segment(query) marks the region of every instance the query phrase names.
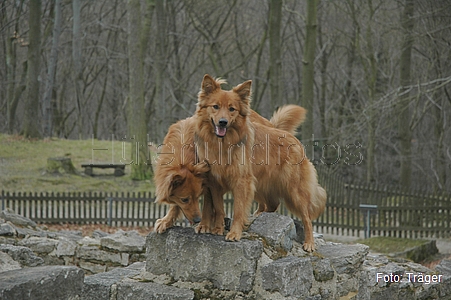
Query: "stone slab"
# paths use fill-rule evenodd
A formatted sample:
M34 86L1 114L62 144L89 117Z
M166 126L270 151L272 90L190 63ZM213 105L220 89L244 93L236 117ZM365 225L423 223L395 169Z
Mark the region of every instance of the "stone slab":
M143 252L145 249L145 238L140 235L137 231L126 231L118 230L116 233L100 238L100 243L102 247L117 251L124 252Z
M190 300L194 299L194 292L188 289L179 288L155 283L149 282L138 282L135 281L131 282L122 282L117 285L117 300Z
M279 247L287 251L291 250L293 244L292 240L296 238L296 230L295 225L293 221L290 217L284 216L277 213L265 213L265 212L261 214L253 221L248 230L249 233L255 233L261 236L266 239L269 244L274 247Z
M84 283L82 299L89 300L110 300L110 294L111 286L119 282L125 278L134 276L139 274L141 272L135 269L129 268L119 268L108 272L96 274L97 275L86 276Z
M300 258L292 256L289 256L270 263L262 267L262 286L265 290L273 292L276 291L286 297L291 296L298 298L304 298L309 296L309 292L313 282L313 268L309 258Z
M70 299L77 299L81 293L83 286L84 272L79 268L71 266L43 266L39 267L28 268L0 273L0 299L5 300L18 300L16 299L27 300Z
M224 236L219 236L208 234L196 234L192 228L173 227L163 234L153 232L148 235L146 243L147 251L146 270L157 275L166 274L177 280L196 282L211 281L216 288L237 291L251 291L255 276L257 262L263 251L262 241L254 241L243 239L238 242L226 242Z
M12 258L23 266L35 267L41 265L45 262L42 258L37 256L32 250L26 247L22 246L17 246L6 244L1 244L0 247L0 251L6 253L12 257Z

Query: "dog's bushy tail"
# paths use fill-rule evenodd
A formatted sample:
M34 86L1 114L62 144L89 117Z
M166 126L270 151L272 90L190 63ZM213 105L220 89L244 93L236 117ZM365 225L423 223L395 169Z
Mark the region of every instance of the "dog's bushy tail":
M327 194L324 188L322 187L318 184L316 188L316 190L312 195L311 201L310 214L311 220L315 220L316 219L324 212L326 204Z
M270 120L274 127L278 129L286 131L294 135L296 134L296 129L305 121L307 110L300 106L289 104L291 105L286 105L281 107L275 112Z

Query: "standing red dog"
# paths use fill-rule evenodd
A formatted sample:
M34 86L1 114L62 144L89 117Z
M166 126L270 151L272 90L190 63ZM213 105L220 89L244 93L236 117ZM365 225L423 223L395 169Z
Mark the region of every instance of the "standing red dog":
M204 205L202 213L202 220L195 231L224 234L224 217L223 194L230 190L234 193L234 221L226 240L239 240L244 226L247 222L251 201L255 197L259 204L257 214L264 211L272 212L276 210L280 200L284 200L289 210L302 219L305 229L305 238L304 249L309 252L314 250L313 234L311 221L318 217L324 210L326 201L326 191L318 185L316 170L306 157L301 143L293 136L294 130L305 119L305 110L297 106L285 106L276 112L270 122L252 111L249 106L251 81L240 84L230 91L223 91L220 86L224 81L216 80L207 75L203 79L196 115L171 126L165 141L170 142L177 148L192 151L181 151L182 156L172 164L157 168L156 177L157 193L162 194L156 199L171 199L171 209L163 219L158 220L155 230L160 233L173 225L176 217L183 212L189 219L199 206L197 197L202 189L204 196ZM195 153L201 159L209 162L210 173L205 163L195 164ZM203 183L209 187L203 188Z
M249 117L250 112L251 81L246 81L229 91L221 90L220 83L208 75L205 75L201 86L196 113L196 122L195 139L200 159L208 161L211 169L208 178L208 184L211 194L211 199L205 198L201 222L197 228L198 232L210 232L216 234L222 234L224 230L224 216L223 195L231 190L234 197L234 214L231 229L226 236L226 240L240 240L243 229L247 223L253 198L259 203L259 211L273 211L277 209L280 199L284 200L289 210L302 219L305 231L304 250L311 252L315 249L311 221L318 217L324 210L326 202L326 191L318 184L316 170L306 156L302 145L291 133L256 123L252 123Z

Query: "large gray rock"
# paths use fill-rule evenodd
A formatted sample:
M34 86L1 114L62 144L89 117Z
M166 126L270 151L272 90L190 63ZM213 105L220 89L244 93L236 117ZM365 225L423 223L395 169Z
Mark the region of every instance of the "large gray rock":
M89 300L109 300L110 298L111 288L113 284L116 284L125 278L138 275L140 272L139 270L126 268L120 268L107 272L98 274L85 277L83 291L82 295L82 299Z
M77 243L74 241L68 238L60 236L54 254L59 257L64 256L74 256L77 248Z
M331 243L327 243L327 244L320 246L318 250L317 249L318 254L330 259L331 264L333 265L338 274L346 273L351 275L358 271L364 260L369 251L369 247L365 245L359 244L351 245Z
M102 237L100 241L101 246L110 249L122 252L143 252L145 244L145 238L140 235L137 231L126 231L118 230L116 233Z
M30 299L34 300L63 299L75 299L80 296L82 291L84 274L82 270L76 267L70 266L47 266L43 267L28 268L0 273L0 299L9 300L15 300L19 299L23 300Z
M291 250L293 245L293 241L296 237L296 232L295 225L292 219L286 216L283 216L277 213L266 213L264 212L253 221L248 230L249 233L255 233L261 236L272 246L277 248L281 248L287 251Z
M179 288L155 283L147 282L132 282L122 282L117 285L117 300L190 300L194 299L194 292L188 289Z
M30 226L34 228L38 225L33 221L31 219L27 218L15 213L13 210L9 209L5 209L0 213L0 217L4 219L5 221L9 221L14 224L20 226Z
M338 295L342 297L348 295L349 292L354 292L358 291L360 283L360 271L363 263L369 251L369 247L361 244L350 245L331 243L327 243L318 247L317 254L323 257L328 258L331 264L334 268L337 274L337 289Z
M122 255L125 253L115 253L102 250L94 246L83 246L78 249L76 253L76 257L87 261L100 262L110 262L118 265L122 264Z
M30 237L47 237L47 232L39 230L36 230L26 227L15 226L15 229L17 233L17 237L21 238Z
M309 296L309 292L313 282L313 270L311 262L309 258L300 258L292 256L287 256L289 257L282 258L262 267L262 285L265 290L273 292L276 291L280 292L284 297L293 296L299 298L305 298Z
M33 237L29 237L22 240L18 243L20 246L24 246L29 248L34 252L40 254L47 254L53 251L56 247L58 243L58 241L53 239L50 239L46 237L37 237L31 236Z
M436 269L440 274L448 276L451 276L451 259L443 259L436 267Z
M153 232L148 235L146 243L147 251L146 270L157 275L166 274L177 280L196 282L211 281L216 288L237 291L251 291L255 276L257 262L263 251L262 242L243 239L238 242L226 242L224 237L207 234L196 234L192 228L173 227L163 234Z
M17 233L16 229L10 224L6 223L2 223L1 225L0 223L0 236L15 236Z
M12 270L21 269L21 265L17 262L10 256L7 254L3 252L0 252L0 273L3 272Z
M9 245L5 244L1 244L0 247L0 251L6 253L10 256L22 266L26 266L33 267L41 265L45 262L44 261L41 257L39 257L30 249L26 247L20 246Z

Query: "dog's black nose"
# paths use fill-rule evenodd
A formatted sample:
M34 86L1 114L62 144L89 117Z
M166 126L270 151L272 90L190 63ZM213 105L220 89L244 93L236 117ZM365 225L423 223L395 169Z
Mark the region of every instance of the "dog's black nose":
M228 122L228 120L223 118L222 117L219 121L219 126L223 127L227 126Z
M193 220L193 223L198 224L196 223L200 223L201 219L201 217L197 216L199 217L195 217Z

